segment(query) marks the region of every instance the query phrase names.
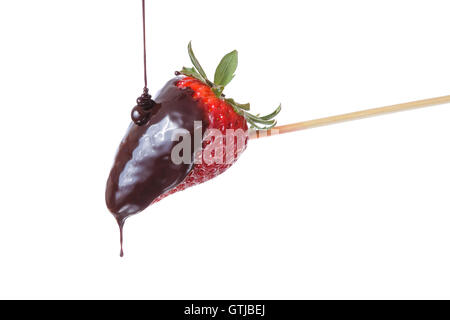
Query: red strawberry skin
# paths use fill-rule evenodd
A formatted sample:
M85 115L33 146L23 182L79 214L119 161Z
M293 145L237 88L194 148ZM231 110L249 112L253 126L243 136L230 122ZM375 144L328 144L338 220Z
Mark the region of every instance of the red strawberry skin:
M190 187L207 181L223 173L236 162L240 155L245 151L248 141L248 137L247 133L248 129L246 118L236 113L230 105L225 101L217 97L209 86L194 78L190 77L182 77L176 82L176 86L181 89L187 88L192 94L192 98L198 102L198 107L202 109L204 115L203 124L207 126L205 129L217 129L223 134L223 153L225 156L225 136L228 129L238 130L241 129L245 134L245 140L243 144L235 143L232 161L222 161L219 163L214 162L210 164L204 161L195 165L191 171L182 182L172 189L166 192L154 200L153 203L157 202L167 196ZM205 150L209 144L214 143L214 138L202 140L202 149Z

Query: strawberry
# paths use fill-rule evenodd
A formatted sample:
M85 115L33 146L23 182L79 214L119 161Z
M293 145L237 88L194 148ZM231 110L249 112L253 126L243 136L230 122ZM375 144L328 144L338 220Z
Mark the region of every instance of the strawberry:
M176 73L177 77L169 81L153 101L145 87L143 95L137 101L137 105L132 112L132 123L118 150L115 161L108 180L106 194L106 202L109 209L115 216L121 226L127 217L140 211L169 195L213 178L230 168L246 148L248 137L248 123L253 128L266 129L272 127L277 122L273 119L280 111L280 106L271 114L262 117L249 113L250 105L237 103L233 99L225 97L223 91L233 78L238 62L238 51L233 51L224 56L216 70L213 82L209 80L193 52L190 42L188 52L194 68L184 68ZM187 144L188 148L182 152L184 157L191 161L179 163L173 162L172 152L178 142L172 138L179 129L187 131L190 136L195 135L194 121L200 122L202 126L201 148L196 148L192 141ZM239 135L232 136L230 141L227 135L230 131L241 132L243 141L239 142ZM205 157L205 152L209 149L210 158Z

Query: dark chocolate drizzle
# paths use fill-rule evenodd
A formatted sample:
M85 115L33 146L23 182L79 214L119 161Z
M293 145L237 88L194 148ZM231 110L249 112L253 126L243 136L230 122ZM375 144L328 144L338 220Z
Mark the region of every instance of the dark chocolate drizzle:
M143 94L139 97L136 99L137 104L132 110L131 114L131 118L134 123L139 126L145 125L148 121L150 117L151 113L151 108L153 108L156 104L149 93L148 92L148 88L145 87L144 90Z
M137 105L147 110L149 110L155 103L152 99L151 95L149 94L149 90L146 86L143 90L143 94L139 97L136 100Z
M176 83L180 78L174 78L167 83L157 95L151 108L147 110L148 121L140 126L131 123L127 132L120 145L107 182L106 193L106 203L108 208L117 220L122 233L123 224L129 216L140 212L146 208L158 197L181 183L193 168L194 155L196 151L194 147L194 121L204 121L204 114L192 97L193 93L191 89L186 88L182 89L177 87ZM172 136L181 129L186 130L191 136L191 164L174 164L171 159L171 150L179 141L172 141ZM203 123L203 128L207 127Z

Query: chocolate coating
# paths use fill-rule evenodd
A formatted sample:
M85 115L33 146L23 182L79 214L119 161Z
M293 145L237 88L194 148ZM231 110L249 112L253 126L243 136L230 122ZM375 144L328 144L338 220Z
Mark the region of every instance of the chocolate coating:
M150 117L150 110L145 110L141 105L137 105L132 109L131 116L132 121L137 125L140 126L144 125L149 121Z
M106 205L121 225L128 216L138 213L148 207L157 197L181 183L193 168L193 161L189 164L174 164L171 159L171 150L179 141L172 141L173 134L180 129L186 129L191 134L191 160L195 155L194 144L194 121L203 121L204 114L192 97L192 89L181 89L175 86L178 78L174 78L164 86L154 99L155 103L150 110L148 122L140 126L131 123L127 132L120 145L107 182L106 193Z

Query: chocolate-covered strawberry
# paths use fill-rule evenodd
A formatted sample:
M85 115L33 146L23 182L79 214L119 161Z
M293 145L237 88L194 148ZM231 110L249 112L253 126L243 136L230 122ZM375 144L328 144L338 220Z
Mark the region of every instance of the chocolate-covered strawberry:
M280 106L270 115L259 117L249 113L249 104L240 104L224 96L223 91L225 87L232 79L238 63L238 55L236 51L231 52L222 59L217 68L213 82L209 80L192 51L191 43L187 49L194 68L184 68L162 88L153 101L145 90L132 111L132 122L120 145L107 183L106 194L106 204L121 226L127 217L143 210L153 203L169 195L213 178L222 173L232 165L246 148L248 124L253 127L261 128L269 128L275 125L274 117L280 112ZM196 143L195 136L200 136L200 143Z

